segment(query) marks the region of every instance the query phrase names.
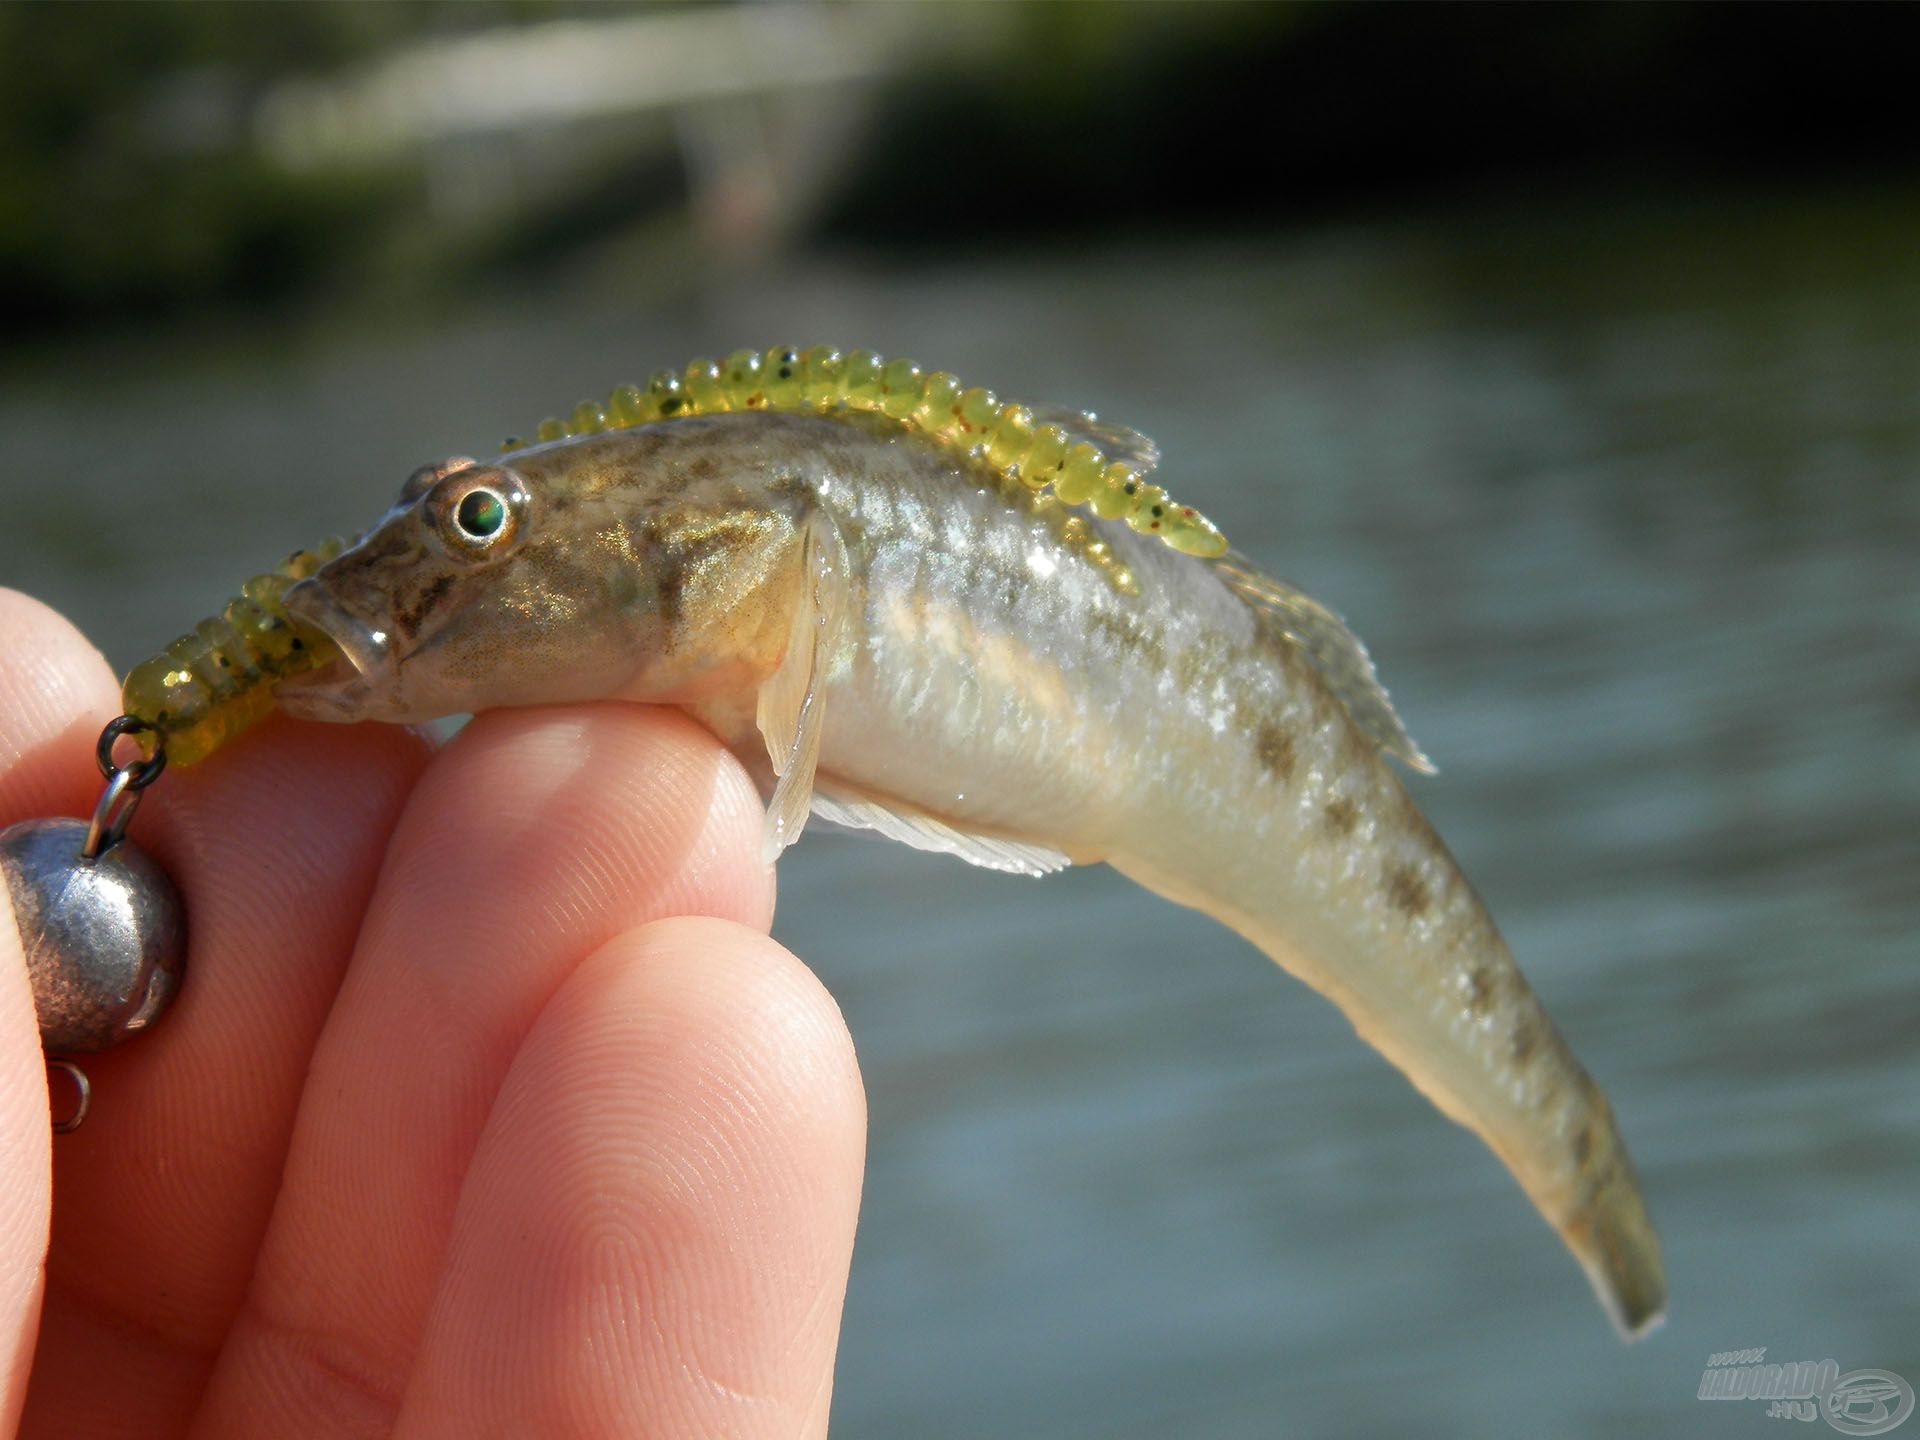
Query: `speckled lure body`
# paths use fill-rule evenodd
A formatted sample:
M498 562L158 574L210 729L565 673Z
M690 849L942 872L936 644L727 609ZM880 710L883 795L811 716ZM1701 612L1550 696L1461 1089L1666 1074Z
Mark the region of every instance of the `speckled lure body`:
M764 352L738 350L722 361L698 358L679 371L658 371L643 386L620 386L604 402L582 401L566 419L551 416L536 429L541 442L671 419L755 411L883 416L957 453L980 461L1000 478L1050 493L1065 506L1086 506L1102 518L1123 520L1136 531L1155 534L1182 553L1212 557L1226 552L1224 536L1194 508L1176 503L1143 476L1158 462L1158 449L1123 427L1105 426L1092 414L1007 402L946 372L925 373L912 360L888 359L867 350L774 348ZM514 438L502 450L519 448Z
M958 447L885 413L814 413L772 405L618 426L590 423L485 463L456 459L418 473L367 537L285 592L288 619L331 640L341 658L278 683L281 707L309 719L412 721L506 705L616 698L676 705L699 717L759 774L768 792L768 855L792 842L810 814L1002 869L1038 875L1071 863L1108 862L1154 891L1220 919L1327 997L1435 1103L1491 1145L1580 1260L1614 1319L1630 1334L1657 1321L1665 1298L1658 1248L1607 1104L1547 1018L1478 899L1383 757L1426 763L1394 716L1363 649L1332 612L1232 555L1209 561L993 461L990 444Z
M196 763L273 711L273 685L330 661L336 653L324 634L291 621L281 603L287 588L342 551L343 541L333 537L312 548L295 551L274 570L251 578L223 610L130 671L123 686L123 710L149 726L147 750L164 738L170 761L182 765Z

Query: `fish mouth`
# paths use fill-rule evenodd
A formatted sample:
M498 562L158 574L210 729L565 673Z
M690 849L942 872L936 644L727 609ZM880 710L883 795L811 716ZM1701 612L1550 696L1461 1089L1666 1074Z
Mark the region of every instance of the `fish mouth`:
M389 633L352 615L313 577L290 586L283 598L283 607L291 619L326 636L339 653L322 666L284 680L275 687L276 700L283 711L298 718L351 722L378 717L398 696L397 660Z

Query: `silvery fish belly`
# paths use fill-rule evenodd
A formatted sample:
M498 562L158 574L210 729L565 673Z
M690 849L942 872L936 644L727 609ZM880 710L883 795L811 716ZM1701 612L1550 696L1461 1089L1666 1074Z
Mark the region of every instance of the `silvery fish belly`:
M688 367L715 388L671 409L672 384L579 412L490 463L456 459L416 472L387 516L358 543L282 589L279 614L325 656L275 675L278 706L311 719L414 721L496 706L616 697L683 706L749 761L766 785L768 857L796 839L810 813L1004 870L1038 875L1071 863L1107 862L1150 889L1226 923L1328 999L1439 1108L1488 1143L1580 1261L1622 1332L1636 1336L1661 1318L1665 1291L1657 1244L1607 1103L1546 1016L1482 905L1384 758L1430 769L1395 716L1364 649L1331 611L1229 552L1209 523L1145 482L1159 455L1144 437L1087 416L1006 405L915 370L893 390L877 356L865 391L846 379L853 358L775 350L743 379L726 364ZM782 356L801 372L787 392Z

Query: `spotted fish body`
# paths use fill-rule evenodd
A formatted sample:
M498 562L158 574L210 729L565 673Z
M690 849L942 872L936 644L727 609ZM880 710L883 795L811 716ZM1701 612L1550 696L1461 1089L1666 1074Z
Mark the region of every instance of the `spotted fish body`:
M1154 891L1220 919L1327 997L1440 1108L1487 1141L1581 1261L1615 1322L1634 1335L1659 1320L1665 1297L1657 1244L1606 1102L1552 1026L1473 891L1383 758L1383 747L1423 765L1379 689L1364 651L1330 611L1231 556L1211 562L1096 512L888 416L766 408L591 429L513 450L493 464L454 460L415 475L395 507L360 543L286 591L287 616L337 645L343 658L278 686L280 707L311 719L413 721L496 706L611 697L678 705L701 719L756 771L769 795L768 854L794 840L809 813L1001 869L1033 873L1104 860Z

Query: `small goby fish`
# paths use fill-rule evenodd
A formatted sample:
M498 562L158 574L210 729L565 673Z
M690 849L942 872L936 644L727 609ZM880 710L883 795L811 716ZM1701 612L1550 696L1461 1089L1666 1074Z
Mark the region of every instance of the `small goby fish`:
M1364 648L1331 610L1245 562L1206 520L1144 482L1159 453L1142 435L1086 415L1014 405L868 352L771 350L691 365L579 407L488 463L459 457L417 470L372 532L338 553L303 552L127 679L127 711L152 722L175 758L206 753L269 706L315 720L413 722L503 706L615 698L675 705L696 716L748 763L768 795L767 857L793 843L810 814L1001 870L1035 875L1098 861L1233 928L1336 1005L1440 1110L1484 1139L1574 1253L1622 1334L1636 1337L1661 1320L1666 1293L1657 1241L1609 1106L1543 1010L1479 899L1384 758L1431 769L1396 717Z

